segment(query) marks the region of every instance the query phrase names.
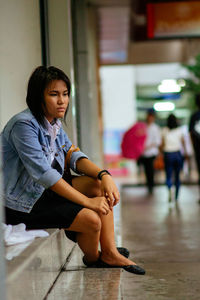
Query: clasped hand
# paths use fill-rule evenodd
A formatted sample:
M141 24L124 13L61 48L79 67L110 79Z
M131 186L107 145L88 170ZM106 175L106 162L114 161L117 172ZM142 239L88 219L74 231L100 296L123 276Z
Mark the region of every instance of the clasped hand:
M103 195L106 199L110 209L111 210L113 209L113 205L114 206L118 203L120 199L120 195L118 189L115 184L110 175L105 175L102 177L101 184L101 189L102 197Z
M105 175L102 177L101 184L101 196L96 197L92 198L88 198L89 202L89 207L98 213L102 213L102 214L106 215L111 211L113 210L113 206L114 206L118 203L120 199L120 195L118 190L115 184L110 175Z

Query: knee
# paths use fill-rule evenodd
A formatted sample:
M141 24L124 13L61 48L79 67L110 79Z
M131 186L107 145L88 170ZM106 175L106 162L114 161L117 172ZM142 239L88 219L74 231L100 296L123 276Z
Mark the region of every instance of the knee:
M88 217L88 230L93 232L97 232L101 230L101 220L98 214L92 211Z
M92 197L102 196L101 195L101 184L99 180L98 179L94 179L91 190Z

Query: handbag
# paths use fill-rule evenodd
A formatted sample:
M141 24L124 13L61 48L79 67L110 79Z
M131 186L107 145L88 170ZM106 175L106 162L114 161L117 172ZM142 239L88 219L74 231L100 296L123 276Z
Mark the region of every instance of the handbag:
M154 168L157 170L163 170L165 166L164 162L164 158L162 153L158 154L159 155L155 158L154 163Z

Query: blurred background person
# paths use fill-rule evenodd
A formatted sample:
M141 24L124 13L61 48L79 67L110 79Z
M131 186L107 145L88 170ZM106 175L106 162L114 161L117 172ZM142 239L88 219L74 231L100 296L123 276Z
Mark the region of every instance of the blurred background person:
M191 176L192 176L191 172L193 167L193 159L194 153L191 139L189 131L187 125L182 125L181 127L183 132L184 138L184 140L185 150L182 146L181 152L185 158L185 153L187 157L188 158L184 160L183 167L183 172L184 180L188 183L192 182L193 180ZM186 154L185 152L186 150Z
M177 118L174 114L170 114L167 119L167 125L162 131L162 140L161 149L164 153L165 170L166 176L166 184L168 188L169 192L168 200L171 202L173 197L172 189L173 181L173 177L174 175L175 191L175 200L178 200L179 191L181 182L180 181L180 172L183 166L183 156L180 149L184 149L185 156L187 157L186 149L183 130L179 127Z
M144 151L142 155L140 157L138 161L138 163L144 166L144 170L146 179L146 183L148 188L149 195L153 193L154 183L154 161L159 152L159 147L161 143L161 134L159 126L155 123L155 113L154 109L150 109L147 111L146 122L147 126L146 133L146 139L144 147Z
M195 100L197 108L197 111L192 114L190 118L189 126L189 130L193 146L195 157L198 173L198 179L199 193L199 197L198 201L200 205L200 94L197 94Z

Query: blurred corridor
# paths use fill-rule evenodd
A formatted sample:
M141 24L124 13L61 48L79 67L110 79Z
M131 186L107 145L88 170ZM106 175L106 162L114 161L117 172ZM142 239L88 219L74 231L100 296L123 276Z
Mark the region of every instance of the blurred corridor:
M66 268L69 272L62 272L55 285L47 298L48 300L63 299L73 300L77 299L87 300L91 299L104 300L130 300L134 299L141 300L198 300L200 291L199 282L200 270L199 233L200 209L196 200L197 196L197 191L195 187L183 186L180 197L180 203L174 204L170 206L167 201L167 192L165 186L160 186L155 189L154 196L147 198L145 188L125 188L121 191L122 195L121 206L121 220L120 231L122 235L122 245L126 247L130 250L131 256L138 264L145 267L146 271L146 276L137 276L118 269L83 269L80 250L76 249L76 254ZM120 224L119 214L115 223Z

